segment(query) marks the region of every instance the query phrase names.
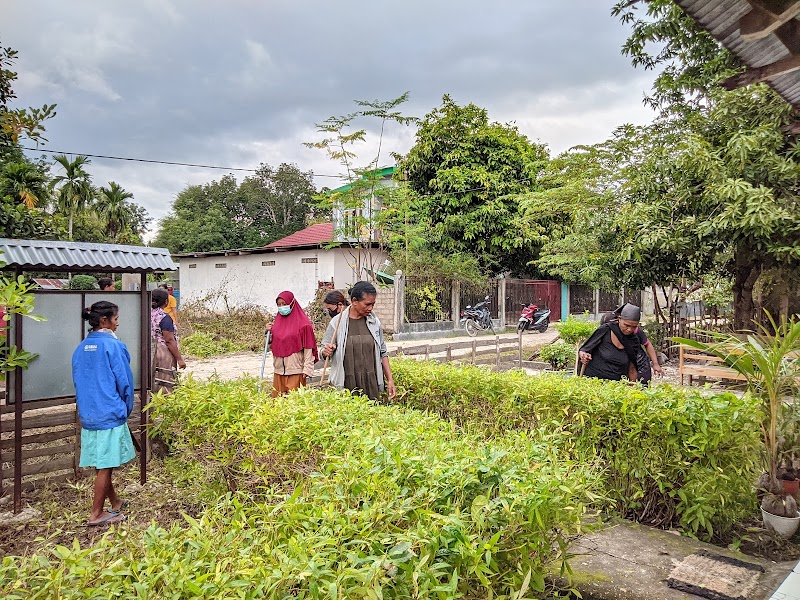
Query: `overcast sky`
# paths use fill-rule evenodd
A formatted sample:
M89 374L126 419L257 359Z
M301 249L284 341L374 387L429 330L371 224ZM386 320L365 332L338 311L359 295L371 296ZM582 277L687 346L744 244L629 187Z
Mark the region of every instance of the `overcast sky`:
M406 0L402 2L291 0L147 0L128 2L100 0L0 0L0 44L18 49L16 92L19 106L57 103L57 117L47 122L46 148L71 153L97 154L245 168L291 162L318 175L316 185L334 187L341 169L320 151L306 148L301 143L319 139L313 124L355 110L354 99L391 99L409 90L412 99L401 110L420 118L439 104L445 92L460 104L472 102L488 109L491 120L515 122L523 133L548 145L553 153L606 139L618 124L649 122L654 114L642 105L643 94L650 88L654 74L633 68L619 50L630 30L610 15L611 1L593 0ZM219 179L226 171L93 159L89 169L98 186L113 180L132 192L155 220L165 215L175 197L185 186ZM383 151L406 152L413 143L413 129L394 126L386 132ZM362 148L362 163L371 160L372 146Z

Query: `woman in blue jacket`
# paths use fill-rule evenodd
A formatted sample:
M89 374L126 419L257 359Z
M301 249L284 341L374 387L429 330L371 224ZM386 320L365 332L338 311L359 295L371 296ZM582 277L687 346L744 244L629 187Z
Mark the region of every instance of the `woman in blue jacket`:
M128 349L114 334L119 324L118 305L102 300L83 311L82 318L89 322L91 329L87 336L78 346L72 356L73 379L76 391L77 407L82 426L81 437L80 467L95 467L96 473L92 510L87 526L113 525L126 519L121 512L124 503L115 492L112 482L112 470L136 457L127 420L133 409L134 395L134 384ZM107 498L111 504L109 510L103 509Z

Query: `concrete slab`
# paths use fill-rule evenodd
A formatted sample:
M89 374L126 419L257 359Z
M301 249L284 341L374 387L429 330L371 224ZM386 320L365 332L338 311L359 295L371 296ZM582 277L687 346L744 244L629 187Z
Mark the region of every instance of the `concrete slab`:
M581 594L584 600L697 600L697 596L669 588L666 583L669 574L678 563L691 554L701 550L761 565L766 571L760 577L757 589L750 597L754 600L769 598L790 573L795 565L794 561L777 563L748 556L668 532L628 522L616 522L594 533L582 537L571 544L570 551L574 556L569 562L574 574L572 584Z
M770 598L770 600L800 600L800 573L797 572L797 567L794 569Z

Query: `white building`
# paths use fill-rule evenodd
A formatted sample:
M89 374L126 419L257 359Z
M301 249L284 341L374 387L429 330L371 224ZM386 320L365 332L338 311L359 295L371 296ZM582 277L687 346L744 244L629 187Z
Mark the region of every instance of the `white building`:
M374 243L371 247L361 247L357 244L343 243L334 248L326 249L335 239L334 223L323 223L313 225L261 248L238 249L180 254L172 258L179 263L179 282L181 303L200 300L211 309L221 311L227 307L255 305L275 312L275 299L282 290L293 291L301 306L306 306L314 299L317 289L324 287L341 289L369 276L369 272L378 272L387 257Z

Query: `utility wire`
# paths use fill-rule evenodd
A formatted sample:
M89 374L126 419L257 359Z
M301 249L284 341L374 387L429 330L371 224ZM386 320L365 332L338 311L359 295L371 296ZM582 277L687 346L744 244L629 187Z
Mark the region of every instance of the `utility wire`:
M216 169L231 171L237 171L256 172L258 169L240 168L199 164L157 160L115 156L105 155L98 155L85 153L67 152L54 150L24 147L20 147L25 150L45 153L79 155L94 158L158 164L181 166L195 167L199 168ZM336 175L318 174L314 173L314 177L326 177L339 178L340 176Z
M104 155L100 155L35 148L21 147L22 149L32 151L45 153L71 155L79 155L94 158L169 165L182 166L233 171L257 172L257 169L241 168L218 166L178 162ZM465 194L477 191L485 191L489 189L488 185L447 193L439 192L435 192L427 194L417 194L417 197L422 198L449 195ZM342 175L318 174L313 172L313 177L325 177L342 179ZM517 183L527 184L529 181L525 179L520 179Z

